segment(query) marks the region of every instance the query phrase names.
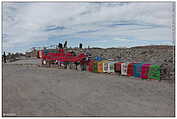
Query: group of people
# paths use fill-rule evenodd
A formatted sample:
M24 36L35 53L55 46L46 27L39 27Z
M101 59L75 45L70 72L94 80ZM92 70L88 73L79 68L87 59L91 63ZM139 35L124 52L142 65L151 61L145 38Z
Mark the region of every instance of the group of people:
M58 48L62 49L63 48L67 48L67 41L65 41L64 44L60 43L58 44ZM79 45L80 50L81 49L82 49L83 44L81 42Z
M58 48L62 49L63 48L67 48L67 42L66 40L64 44L60 43L58 44Z

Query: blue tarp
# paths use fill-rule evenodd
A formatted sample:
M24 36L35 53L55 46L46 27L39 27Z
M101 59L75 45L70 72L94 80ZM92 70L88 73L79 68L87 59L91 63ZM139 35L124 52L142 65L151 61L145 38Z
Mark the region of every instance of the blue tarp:
M97 57L99 56L95 57L95 58L96 61L100 61L104 59L101 57Z
M134 64L134 76L137 77L141 77L142 67L143 64L141 63L136 63L138 64Z

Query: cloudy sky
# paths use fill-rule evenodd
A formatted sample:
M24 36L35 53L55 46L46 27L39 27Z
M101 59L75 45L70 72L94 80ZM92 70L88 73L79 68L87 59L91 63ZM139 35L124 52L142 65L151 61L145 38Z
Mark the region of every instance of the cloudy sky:
M146 2L139 3L133 2L111 2L107 3L95 2L81 2L70 3L64 2L40 2L27 2L23 3L3 2L3 50L9 52L23 52L33 47L49 46L52 45L60 43L58 42L64 43L64 41L68 41L68 46L74 47L78 46L79 43L83 43L84 47L100 47L104 48L111 47L129 47L143 45L156 45L163 44L173 45L172 35L173 7L173 2Z

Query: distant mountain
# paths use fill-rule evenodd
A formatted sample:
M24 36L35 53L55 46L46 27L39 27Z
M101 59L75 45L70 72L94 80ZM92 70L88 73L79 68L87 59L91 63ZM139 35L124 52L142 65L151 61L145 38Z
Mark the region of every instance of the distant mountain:
M165 48L169 49L167 48L174 48L176 46L168 45L150 45L146 46L140 46L130 47L133 48L149 48L147 49L152 48L165 49Z

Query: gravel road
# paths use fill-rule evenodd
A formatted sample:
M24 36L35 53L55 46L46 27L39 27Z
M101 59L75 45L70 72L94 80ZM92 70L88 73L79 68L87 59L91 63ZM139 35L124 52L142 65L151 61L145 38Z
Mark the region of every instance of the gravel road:
M175 116L175 112L174 107L175 104L174 99L174 84L167 81L146 81L137 79L133 77L129 77L116 75L92 73L88 72L84 72L66 69L62 69L50 68L39 67L35 65L20 65L20 63L11 63L7 64L3 64L3 115L6 116Z

